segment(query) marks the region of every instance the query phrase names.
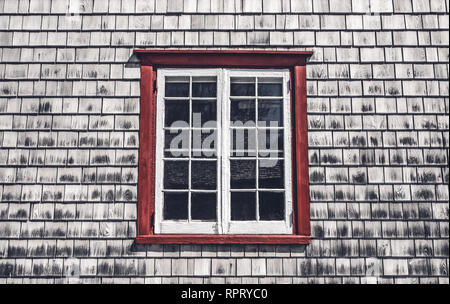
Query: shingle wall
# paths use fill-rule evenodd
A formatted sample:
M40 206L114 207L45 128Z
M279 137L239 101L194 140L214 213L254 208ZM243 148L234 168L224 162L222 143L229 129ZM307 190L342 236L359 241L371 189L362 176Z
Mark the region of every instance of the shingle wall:
M42 282L145 283L424 283L448 283L449 245L449 128L448 67L449 41L448 0L125 0L54 0L0 0L0 283ZM137 175L139 117L139 69L123 67L134 48L248 48L313 50L314 54L308 66L308 109L310 164L312 243L308 246L177 246L133 245L136 232Z

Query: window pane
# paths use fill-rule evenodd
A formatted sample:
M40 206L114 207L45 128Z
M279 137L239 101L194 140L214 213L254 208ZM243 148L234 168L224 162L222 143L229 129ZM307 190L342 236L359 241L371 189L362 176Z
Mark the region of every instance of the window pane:
M217 86L216 82L193 82L192 85L192 96L195 97L216 97L217 95Z
M271 81L270 79L268 80L264 79L260 79L258 85L258 96L282 96L283 94L281 78L279 81L281 82L274 83L270 83L265 81Z
M231 189L256 189L256 160L230 160L230 185Z
M258 148L260 152L260 157L261 156L269 157L267 156L277 157L278 153L274 154L275 152L270 151L284 150L284 143L283 130L269 129L258 129ZM266 151L262 153L261 151Z
M192 131L192 157L197 158L213 158L217 157L216 149L217 145L217 130L199 129Z
M212 220L217 221L217 193L201 193L193 192L191 198L191 219L196 220Z
M232 156L256 156L256 129L231 129L230 132L231 140L230 138L231 146L231 152Z
M284 193L276 192L271 192L259 191L259 212L260 220L284 220L285 216L285 210Z
M231 220L239 221L248 220L256 220L256 192L231 192Z
M188 177L189 161L164 161L164 189L188 189Z
M200 127L211 128L217 126L217 110L216 101L204 100L192 100L192 122L193 120L192 126L196 127ZM207 125L204 124L208 121Z
M236 127L242 126L248 122L255 122L256 118L255 113L256 113L255 104L255 100L250 99L248 100L231 100L231 108L230 119Z
M259 160L259 188L272 189L284 189L284 160L269 159Z
M166 82L165 87L165 96L168 97L188 97L189 95L189 82Z
M258 100L258 126L275 127L283 127L283 104L281 100Z
M233 77L231 78L230 89L230 95L233 96L255 96L255 78L241 77Z
M165 136L164 141L165 157L189 157L189 130L165 130L164 132Z
M165 220L188 220L188 193L186 192L178 193L180 192L174 193L170 193L166 192L164 195L164 203L163 214Z
M174 122L178 122L174 127L189 127L189 100L165 100L165 127L171 127Z
M213 190L217 188L217 161L192 161L191 182L192 189Z

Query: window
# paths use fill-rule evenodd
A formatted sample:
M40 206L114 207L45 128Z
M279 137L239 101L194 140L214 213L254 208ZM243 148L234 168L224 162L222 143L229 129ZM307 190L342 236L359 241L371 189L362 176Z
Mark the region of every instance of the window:
M289 70L189 69L159 69L157 77L157 109L161 109L157 115L155 214L155 234L187 233L196 234L292 234L292 192L291 182L290 123Z
M135 51L141 62L141 106L138 197L138 231L137 242L142 243L309 243L309 201L306 122L306 57L312 54L305 52L223 52L205 51Z

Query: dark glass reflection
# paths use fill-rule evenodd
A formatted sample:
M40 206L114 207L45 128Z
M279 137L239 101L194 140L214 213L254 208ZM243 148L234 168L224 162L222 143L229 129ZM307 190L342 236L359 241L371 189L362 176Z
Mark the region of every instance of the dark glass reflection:
M284 161L282 160L269 159L259 160L259 188L270 189L284 189Z
M192 100L192 119L194 127L205 127L209 128L217 126L217 105L216 107L217 102L215 100L211 101L207 100ZM209 123L205 126L206 121Z
M217 193L203 193L193 192L191 198L191 219L196 220L217 220Z
M166 82L165 85L165 96L168 97L189 97L189 83L187 82Z
M231 100L230 119L233 123L239 122L243 124L248 123L246 122L251 122L255 123L256 119L256 115L255 100Z
M253 83L231 83L230 86L230 95L233 96L255 96L255 84Z
M192 96L195 97L216 97L217 95L217 84L214 82L193 82L192 85Z
M258 96L282 96L282 83L259 83L258 86Z
M192 189L213 190L217 188L217 161L192 161L191 179L191 183Z
M173 123L179 121L187 123L185 124L181 123L174 127L189 127L189 100L166 100L165 103L165 124L164 122L165 127L171 127Z
M188 220L188 192L175 192L177 193L169 192L165 192L164 195L164 199L163 216L165 220Z
M256 192L231 192L231 220L238 221L252 220L256 220Z
M283 104L281 100L258 100L258 125L262 126L271 127L283 127Z
M256 160L230 160L230 185L231 189L256 189Z
M188 189L188 179L189 161L170 161L166 160L164 163L164 189Z
M285 206L284 197L284 193L276 192L271 192L259 191L259 214L260 220L265 220L269 221L274 220L284 220Z

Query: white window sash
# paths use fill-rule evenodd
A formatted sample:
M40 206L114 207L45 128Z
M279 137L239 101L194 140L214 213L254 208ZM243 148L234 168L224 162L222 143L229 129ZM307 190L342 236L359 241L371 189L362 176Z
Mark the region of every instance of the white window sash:
M291 125L290 107L291 103L289 83L290 75L288 70L252 70L240 69L236 70L222 69L158 69L157 80L157 112L155 194L155 234L292 234L293 229L292 216ZM217 82L217 154L217 222L183 221L163 220L163 181L164 135L163 128L165 80L165 76L217 76ZM230 119L230 91L230 77L283 77L283 123L284 145L284 169L285 217L283 221L231 221L230 165L230 145L229 141ZM186 190L178 190L182 192Z
M247 70L239 69L237 70L225 70L225 90L222 104L223 126L223 162L224 174L223 179L222 208L224 216L223 220L224 234L292 234L292 205L291 164L291 135L290 112L290 94L288 85L290 75L288 70ZM285 185L284 189L285 197L285 214L284 221L231 221L230 161L230 140L229 136L230 122L230 98L229 94L230 82L231 77L283 77L283 98L284 156L284 175ZM258 90L257 85L255 90ZM258 162L256 166L258 169ZM257 103L255 105L257 109Z
M217 157L217 206L216 210L217 222L185 221L163 220L163 202L164 194L163 190L164 160L164 122L165 104L164 100L165 96L165 80L166 76L217 76L217 109L220 110L221 95L223 90L222 85L222 74L220 69L159 69L157 75L157 108L156 157L155 188L155 234L224 234L220 220L222 217L220 205L221 189L221 180L220 159ZM217 139L219 143L221 138L220 122L220 118L218 114L217 121ZM193 132L189 132L189 144L192 145L191 137ZM187 190L171 190L171 192L184 192ZM192 111L190 106L190 119L192 119ZM192 154L185 160L192 160ZM189 206L190 208L190 195L188 194ZM189 95L190 104L193 98ZM216 149L220 149L219 144ZM217 151L220 156L220 150ZM190 184L190 175L188 178ZM190 95L192 95L191 88Z

